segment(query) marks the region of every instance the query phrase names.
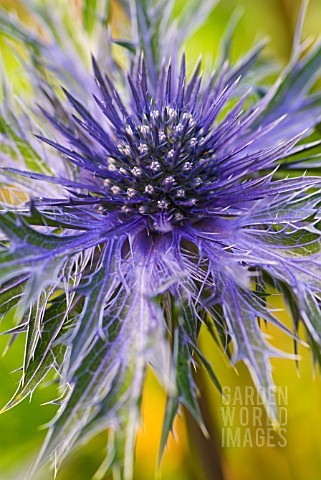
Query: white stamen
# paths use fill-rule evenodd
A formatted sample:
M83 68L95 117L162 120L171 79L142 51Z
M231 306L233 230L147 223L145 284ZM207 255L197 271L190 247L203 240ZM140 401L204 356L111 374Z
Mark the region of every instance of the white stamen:
M175 153L176 152L172 149L168 152L167 156L169 159L173 158Z
M139 212L139 213L143 214L146 213L147 210L145 206L140 206L138 210Z
M184 114L183 112L182 118L185 120L191 120L193 119L193 115L190 113L185 112Z
M190 141L190 146L193 147L198 143L197 138L193 137L192 137Z
M148 148L146 144L140 144L138 148L139 152L143 154L147 153L148 152Z
M145 193L152 194L154 192L154 188L153 186L149 184L150 185L145 186L145 190L144 188Z
M127 174L127 170L125 168L121 167L120 166L119 172L123 174Z
M177 116L177 111L171 107L167 107L167 113L170 119L176 118Z
M121 210L126 213L129 213L130 211L130 209L126 206L125 205L121 207Z
M103 183L105 187L106 187L110 186L111 180L109 179L104 179Z
M181 133L183 129L183 126L180 122L175 128L175 132L177 133Z
M157 202L157 206L162 209L166 209L167 208L169 204L168 203L165 199L161 199L163 200L158 200Z
M149 126L145 125L141 125L140 128L140 132L144 135L148 134L150 131L150 130Z
M120 187L116 185L115 185L111 187L111 192L114 194L119 194L121 191Z
M151 117L154 119L158 117L159 115L159 111L157 110L153 110L151 113Z
M174 218L175 216L175 220L179 221L183 219L184 217L181 213L177 212L176 214L175 212Z
M175 179L174 176L169 176L164 179L164 184L166 185L173 184L175 183Z
M193 183L194 183L194 186L198 186L202 184L202 180L201 177L196 177Z
M163 131L159 131L159 140L162 142L166 140L166 136L164 132Z
M128 188L127 191L127 195L130 197L134 197L136 193L136 190L132 188Z
M150 165L151 170L156 171L160 170L161 166L159 162L157 161L152 161Z
M111 171L116 171L117 169L115 160L111 158L109 158L108 163L108 170Z
M179 189L178 189L176 193L176 197L181 198L185 196L185 190L181 188Z
M129 136L133 136L133 131L130 125L127 125L125 130L126 132Z
M129 146L127 145L122 145L124 146L119 145L118 147L119 151L125 155L130 156L131 152L131 150Z
M141 168L137 167L134 167L131 171L134 176L137 177L141 176L142 172Z
M183 165L182 169L183 171L187 171L191 170L192 166L192 163L190 162L185 162Z

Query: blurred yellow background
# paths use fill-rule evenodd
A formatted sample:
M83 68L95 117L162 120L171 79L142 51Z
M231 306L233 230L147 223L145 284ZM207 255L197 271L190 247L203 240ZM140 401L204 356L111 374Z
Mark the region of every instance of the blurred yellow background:
M149 373L143 401L143 425L139 434L137 449L136 480L151 480L155 478L168 480L321 480L321 380L319 371L313 371L310 353L304 346L300 346L299 377L294 361L280 359L273 361L273 373L276 384L288 390L286 433L286 446L242 446L223 448L221 439L225 407L218 392L210 383L204 372L198 372L201 404L208 429L212 434L211 440L202 439L191 419L186 417L183 411L175 423L174 438L170 438L160 471L155 474L161 427L165 404L165 397L155 378ZM300 0L222 0L205 24L186 45L187 56L191 64L202 52L207 63L215 57L219 40L231 14L237 7L244 11L236 31L233 53L235 59L259 39L269 36L270 42L265 51L266 56L278 60L282 65L288 59ZM57 409L51 405L39 406L55 396L54 384L35 392L31 402L26 401L0 417L0 480L22 480L35 457L46 433L38 427L49 422ZM90 480L105 455L106 434L99 435L64 463L57 475L57 480ZM234 389L253 385L245 365L237 364L237 371L228 365L222 354L213 343L206 332L202 331L200 340L203 349L212 363L222 385ZM0 389L0 404L5 405L19 380L20 373L10 373L21 366L23 351L23 341L18 339L0 363L1 384ZM321 16L321 0L310 0L303 35L316 37L320 34ZM2 52L10 68L9 78L17 89L27 88L20 78L21 67L10 55L10 50L1 43ZM268 331L272 344L289 352L293 352L293 341L272 327ZM12 8L20 2L11 0L0 0L0 5ZM239 427L240 406L237 406L237 419L233 424L234 429ZM39 480L53 478L49 473L40 472ZM7 338L0 337L1 352L5 347ZM290 324L285 312L281 314L282 320ZM281 308L280 298L275 298L275 304Z

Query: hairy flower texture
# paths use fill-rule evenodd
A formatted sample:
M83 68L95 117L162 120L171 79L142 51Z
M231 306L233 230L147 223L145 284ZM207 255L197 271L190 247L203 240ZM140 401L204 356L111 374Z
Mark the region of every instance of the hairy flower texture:
M1 251L1 311L3 315L14 309L18 325L5 333L27 332L23 373L19 388L5 409L10 408L32 393L50 370L55 369L65 387L58 401L60 408L51 426L41 454L41 462L53 457L57 464L73 449L106 427L114 434L110 442L111 466L118 475L131 478L135 439L140 420L140 404L147 366L152 366L168 395L161 446L161 454L180 404L185 405L203 427L191 367L203 365L219 388L216 374L198 346L198 335L202 324L234 362L244 360L260 390L270 417L277 421L270 363L270 357L289 356L270 345L260 329L259 318L289 333L297 343L299 326L302 322L315 359L320 360L321 324L320 298L321 288L320 233L319 229L320 177L300 173L300 169L318 168L317 156L309 153L319 143L306 139L321 118L321 93L308 94L320 70L321 48L319 43L303 56L299 40L302 17L301 13L291 62L272 87L265 89L247 81L263 45L259 45L234 67L228 62L229 34L215 72L203 80L200 62L192 73L186 73L185 55L176 53L183 35L166 36L173 24L162 16L164 3L135 1L129 13L133 28L133 41L116 41L128 51L129 68L120 67L111 56L101 67L98 53L93 60L93 74L82 74L83 62L69 49L66 37L58 44L31 37L18 22L2 18L1 31L28 45L34 60L33 80L39 96L43 127L37 122L37 141L23 128L24 116L17 120L11 111L1 119L4 206L0 218L3 240ZM293 332L276 319L268 299L272 291L282 294L292 315ZM52 85L52 70L64 86L65 100ZM40 10L41 25L52 26L44 12ZM19 191L29 198L19 201ZM195 15L201 21L204 10Z

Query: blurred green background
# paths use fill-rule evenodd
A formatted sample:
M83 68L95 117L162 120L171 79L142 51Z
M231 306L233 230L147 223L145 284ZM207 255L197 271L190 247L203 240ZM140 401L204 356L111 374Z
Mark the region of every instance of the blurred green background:
M273 361L273 371L276 384L288 390L286 433L286 446L242 446L223 448L221 439L225 407L219 394L201 371L197 373L201 404L211 439L206 441L188 416L183 411L175 424L174 434L167 446L160 472L155 473L162 419L165 405L165 397L155 378L149 373L143 401L143 425L139 434L137 449L136 480L149 480L156 478L167 480L319 480L321 476L321 380L319 372L313 370L309 351L304 346L300 346L299 376L295 362L281 359ZM233 55L235 59L261 38L269 37L270 41L265 51L265 55L284 64L289 57L300 0L222 0L203 27L193 35L186 47L188 58L191 62L202 53L209 64L217 53L217 46L231 13L237 8L243 11L235 36ZM0 480L22 480L37 454L45 435L45 430L39 427L49 422L57 409L52 405L40 406L54 397L56 393L54 384L37 391L30 402L26 401L0 417ZM57 480L90 480L104 458L106 437L103 432L65 462L57 475ZM229 366L204 330L201 335L201 345L213 364L222 385L232 388L251 386L252 382L245 366L237 364L237 371ZM23 343L21 339L16 341L0 362L0 404L5 405L19 382L20 372L12 372L21 366L23 351ZM321 22L321 0L310 0L304 31L304 37L319 35ZM22 78L22 68L10 54L10 50L2 43L1 48L10 68L9 79L19 93L27 88ZM270 327L267 333L274 345L289 352L293 351L292 340ZM9 8L19 8L19 1L0 0L0 5ZM240 427L240 405L232 428ZM53 478L44 470L37 478L41 480ZM7 338L0 337L1 352L5 349ZM290 324L285 312L279 314L282 320ZM281 308L280 300L276 297L275 304ZM180 0L177 8L185 2Z

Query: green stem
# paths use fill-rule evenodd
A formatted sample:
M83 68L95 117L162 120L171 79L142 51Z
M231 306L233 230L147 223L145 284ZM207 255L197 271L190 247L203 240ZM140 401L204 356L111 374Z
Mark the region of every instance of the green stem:
M220 443L221 436L219 427L213 413L213 409L209 408L208 400L210 396L208 390L204 372L200 368L195 376L195 379L199 390L202 394L199 403L205 424L209 434L209 438L205 438L191 414L184 407L184 413L188 437L192 460L189 467L193 469L194 477L190 476L190 478L194 478L198 480L225 480L223 465L223 460L222 456L223 450Z

